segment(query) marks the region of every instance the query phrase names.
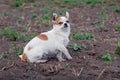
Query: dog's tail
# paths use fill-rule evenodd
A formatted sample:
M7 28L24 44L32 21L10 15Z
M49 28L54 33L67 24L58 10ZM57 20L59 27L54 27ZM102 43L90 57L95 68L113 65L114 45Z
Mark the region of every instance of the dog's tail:
M24 53L21 55L18 56L21 58L21 61L26 62L27 62L28 59L26 54Z

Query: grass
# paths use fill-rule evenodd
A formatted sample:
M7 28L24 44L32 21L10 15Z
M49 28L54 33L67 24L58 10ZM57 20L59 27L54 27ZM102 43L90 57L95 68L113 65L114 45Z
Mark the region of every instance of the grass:
M120 31L120 24L117 24L116 27L116 29L119 33Z
M89 4L96 5L96 4L101 2L103 0L81 0L87 4Z
M116 5L114 8L114 10L116 13L120 13L120 6Z
M117 43L116 53L119 54L120 54L120 39Z
M7 58L8 56L8 52L7 51L3 53L2 58Z
M34 32L31 33L23 36L25 37L22 38L22 42L27 42L34 38L36 36L37 36L38 33Z
M84 33L80 31L78 33L74 33L72 34L72 38L76 40L87 40L95 38L94 37L94 35L93 34L88 32Z
M3 29L5 30L0 29L0 35L7 37L8 40L13 41L21 40L23 42L28 42L29 41L37 35L39 33L34 32L26 35L25 34L21 34L16 31L11 29L7 27L8 28ZM25 25L23 27L24 29L28 29L29 26Z
M12 47L12 48L15 52L16 53L18 54L16 55L22 55L23 51L21 50L14 44Z
M0 12L0 17L10 16L12 14L9 12L2 12L1 14Z
M107 53L103 55L102 58L103 61L112 61L117 59L117 58L108 53Z
M97 28L103 29L107 29L109 27L104 25L105 24L100 24L99 21L94 21L92 24Z
M21 0L15 0L12 5L15 7L19 7L23 5L25 3Z
M24 17L22 16L18 16L18 21L17 19L16 24L19 24L23 21Z
M23 35L14 30L11 29L7 27L8 28L6 28L2 31L0 31L1 32L0 35L6 36L9 40L13 41L17 41L15 40L19 39L23 37Z
M39 21L39 24L44 25L48 25L49 23L50 17L50 13L46 13L46 15L45 13Z
M33 3L32 6L34 7L38 7L37 3Z
M75 51L82 50L80 49L85 49L87 47L84 45L79 45L75 43L76 44L70 45L68 47L73 49Z
M27 25L23 25L22 28L24 30L28 30L29 26Z
M36 18L38 15L36 13L32 12L31 14L31 18Z

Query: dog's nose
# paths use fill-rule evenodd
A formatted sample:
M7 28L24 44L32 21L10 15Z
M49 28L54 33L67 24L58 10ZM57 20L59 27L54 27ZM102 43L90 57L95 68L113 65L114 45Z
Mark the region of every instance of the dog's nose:
M64 26L65 28L68 27L67 23L65 23Z

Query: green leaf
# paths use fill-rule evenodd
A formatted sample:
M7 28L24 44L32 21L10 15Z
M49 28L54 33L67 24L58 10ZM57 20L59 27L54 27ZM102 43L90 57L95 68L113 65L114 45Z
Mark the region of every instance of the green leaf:
M117 59L117 57L111 56L108 52L106 55L105 53L102 57L102 60L105 61L112 61Z
M117 44L118 47L120 47L120 39Z

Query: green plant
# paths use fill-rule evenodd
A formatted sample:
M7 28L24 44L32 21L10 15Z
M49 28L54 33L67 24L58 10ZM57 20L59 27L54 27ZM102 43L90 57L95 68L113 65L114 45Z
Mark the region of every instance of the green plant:
M96 28L107 29L107 26L106 26L99 24L95 24L95 26Z
M50 24L49 23L50 17L50 13L47 13L46 15L45 13L39 21L39 24L46 25Z
M101 2L103 0L81 0L87 4L92 4L93 6L96 5L96 4Z
M116 27L117 31L120 32L120 24L117 24Z
M102 58L103 61L112 61L118 59L116 57L112 56L108 53L107 53L103 55Z
M78 33L73 33L72 38L76 40L84 40L84 35L82 33L76 34Z
M1 31L0 35L2 35L6 36L9 40L16 41L16 40L21 38L24 37L23 35L18 33L18 32L13 30L9 28L6 28L2 31Z
M100 17L100 22L103 22L107 20L108 18L107 14L108 10L108 5L104 3L106 1L102 0L101 5L102 3L102 8L100 12L99 11Z
M74 33L72 34L72 38L76 40L88 40L94 38L94 35L93 34L88 32L84 33L83 34L83 30L81 31L77 32L79 33Z
M0 17L2 17L12 15L8 12L2 12L4 13L0 13Z
M82 49L86 48L87 47L83 45L73 44L74 45L70 45L67 47L71 48L76 51Z
M19 49L16 45L15 43L12 47L12 48L17 54L18 55L22 55L23 51Z
M24 17L23 16L19 16L17 21L15 22L18 24L19 24L23 21Z
M3 58L7 58L8 56L8 52L6 52L8 51L4 52L2 56Z
M23 42L28 42L29 41L39 33L37 33L33 32L33 33L26 35L24 35L23 39L22 37Z
M66 63L65 66L65 68L70 68L71 66L71 64L70 63Z
M31 14L31 18L36 18L37 16L37 14L33 12Z
M120 7L119 6L115 6L114 9L114 10L116 13L120 13Z
M117 43L116 53L119 54L120 54L120 39Z
M37 3L35 3L31 4L35 7L38 7Z
M19 7L23 5L23 1L21 0L15 0L13 3L14 8L15 7Z
M94 38L93 34L91 33L85 33L85 39L88 40Z
M25 25L21 27L25 30L28 30L29 26L27 25Z

